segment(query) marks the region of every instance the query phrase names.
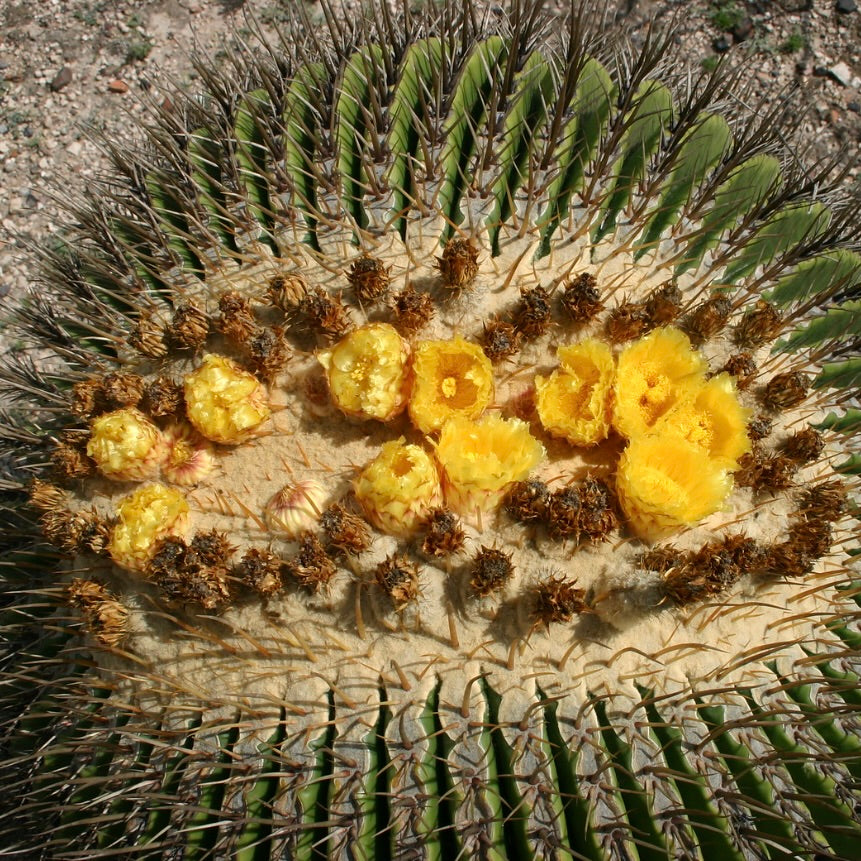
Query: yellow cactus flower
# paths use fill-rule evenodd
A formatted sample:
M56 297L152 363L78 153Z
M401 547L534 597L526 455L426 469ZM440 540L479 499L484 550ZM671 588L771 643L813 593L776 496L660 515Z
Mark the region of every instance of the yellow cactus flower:
M391 325L384 323L372 323L356 329L348 334L332 348L318 353L318 359L326 371L332 400L345 414L359 418L387 421L399 414L406 405L409 394L408 344Z
M418 445L408 444L401 438L384 444L379 454L361 473L354 481L355 495L369 520L382 531L397 536L404 537L412 534L433 509L442 506L442 493L438 471L431 457Z
M668 327L658 329L628 346L618 357L613 424L619 433L626 437L631 438L647 433L655 426L656 422L679 402L681 395L680 385L703 377L707 364L703 357L692 349L688 337L677 328Z
M662 434L677 435L704 448L718 467L732 471L738 467L738 458L751 450L751 443L747 431L747 422L751 412L740 404L733 379L729 374L722 373L705 382L696 380L683 386L680 402L656 423L655 431Z
M702 447L677 436L651 434L633 439L621 456L617 472L616 486L621 507L633 532L645 540L654 540L677 531L685 526L694 524L720 509L732 488L732 477L717 464Z
M118 521L112 530L108 548L110 555L116 564L126 569L138 571L143 570L154 554L159 541L170 536L186 537L189 520L189 506L182 493L178 490L155 482L144 486L122 499L117 506Z
M245 441L270 415L266 389L257 378L242 369L229 358L214 354L208 354L203 357L202 365L186 377L184 383L187 417L203 436L215 442L227 445L234 445Z
M545 456L544 447L530 433L527 423L518 419L504 419L497 415L488 415L475 422L457 415L444 425L436 449L437 459L443 470L443 482L446 504L457 513L470 517L478 511L487 511L499 504L509 486L514 482L524 480L529 473Z
M608 437L611 422L613 387L615 380L615 363L610 347L594 338L576 344L560 347L557 351L561 366L547 378L535 376L536 406L542 426L554 436L561 437L578 446L591 446Z
M157 473L165 452L165 448L161 432L142 412L132 408L125 408L99 416L91 424L90 438L87 445L87 455L92 458L103 475L119 480L141 480L152 477Z
M492 400L494 394L493 371L492 364L479 345L469 342L459 336L447 341L422 341L416 346L413 362L414 383L409 405L409 414L416 427L426 434L440 430L447 420L456 415L472 419L478 418Z
M166 451L162 466L162 477L172 483L184 486L188 486L196 484L213 471L217 463L213 446L205 439L189 424L184 422L170 424L163 433Z

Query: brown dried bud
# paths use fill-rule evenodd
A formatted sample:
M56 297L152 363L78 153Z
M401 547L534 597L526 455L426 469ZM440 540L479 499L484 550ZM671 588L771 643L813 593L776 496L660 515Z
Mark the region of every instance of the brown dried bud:
M370 535L367 523L361 518L337 503L333 503L322 514L319 522L327 543L335 551L350 555L354 555L364 552L370 545Z
M731 355L718 373L724 372L736 377L736 385L738 389L742 390L746 389L755 378L757 371L757 367L751 354L746 352Z
M595 276L589 273L580 273L567 285L560 298L560 304L563 311L576 323L587 323L595 317L603 310L604 306L600 298L600 293L596 286L597 282Z
M272 329L264 327L258 327L252 334L245 345L248 355L248 360L251 371L265 381L270 382L283 370L290 358L288 347L284 339L283 329L279 327Z
M30 488L29 502L31 506L42 512L58 511L67 509L67 493L55 485L37 478L32 481Z
M377 566L375 575L377 584L391 599L396 611L400 611L415 600L419 593L419 581L417 568L406 556L397 554L389 556Z
M823 452L825 444L822 434L809 427L797 432L784 441L781 448L784 455L799 463L804 464L816 461Z
M288 314L296 310L308 292L308 286L304 278L296 273L284 273L270 279L267 288L266 297L270 304Z
M523 523L541 520L546 516L551 493L545 483L536 479L526 481L516 482L509 491L503 505L504 509L516 520Z
M102 391L110 409L129 407L136 407L143 397L145 384L143 378L137 374L124 372L114 372L105 376L102 383Z
M665 574L672 569L684 564L686 558L685 554L672 547L656 547L644 552L640 557L638 563L640 567L646 570L656 572L661 574Z
M168 348L164 338L164 327L148 316L142 316L139 320L130 337L130 343L144 358L156 359L164 358L168 352Z
M700 344L712 338L724 328L729 318L732 308L730 301L727 297L718 295L710 298L694 308L684 321L683 327L694 343Z
M353 327L346 307L339 297L335 297L318 287L304 297L299 306L300 311L307 320L312 329L327 337L340 338Z
M220 315L215 322L216 329L229 340L236 344L244 345L258 329L249 301L237 291L229 291L219 298L219 307Z
M580 531L580 491L575 487L567 487L555 491L551 494L547 509L547 524L549 533L552 538L563 540L570 537L579 539Z
M773 423L769 417L760 414L753 417L749 420L747 427L747 431L749 438L753 441L759 441L766 438L772 433Z
M484 324L481 340L481 345L485 354L494 363L510 357L520 349L521 334L513 325L497 318L495 318Z
M638 338L645 333L648 327L648 318L644 306L640 303L626 302L612 310L605 323L605 331L608 338L612 343L620 343Z
M160 376L146 385L142 405L143 411L154 417L162 417L176 415L184 415L185 411L184 391L182 385L175 382L168 376Z
M118 646L127 638L129 612L103 584L94 580L75 579L67 586L67 595L70 603L82 612L85 627L94 638L103 646L113 648Z
M609 486L602 480L588 477L579 489L580 510L579 517L579 525L581 532L593 541L605 540L610 532L618 527L618 519L613 506L614 498Z
M205 611L218 611L224 609L231 599L226 568L218 565L208 565L197 551L180 538L172 536L161 540L146 570L147 576L155 583L168 600L176 603L200 605Z
M369 302L378 299L387 292L390 282L390 267L386 267L381 261L369 255L363 255L352 263L348 276L349 284L358 300Z
M588 612L589 608L585 600L585 591L574 586L576 581L552 575L548 580L540 583L533 590L534 609L532 614L538 624L548 626L553 623L567 623L577 614Z
M441 508L437 508L432 510L422 525L425 534L422 544L422 552L429 557L443 558L461 550L465 541L465 534L456 515L450 511Z
M765 386L758 397L763 406L771 412L777 412L784 409L789 409L801 403L807 396L809 389L809 380L807 375L799 371L791 371L775 375Z
M51 454L52 465L55 473L60 481L71 481L87 477L95 472L95 464L85 453L84 448L86 444L86 438L78 439L64 434L62 440L56 444Z
M299 584L310 591L315 592L328 584L336 572L335 566L315 534L309 531L301 535L299 552L294 558L285 563L285 571L289 572Z
M681 292L673 281L669 281L650 292L644 303L644 310L648 329L669 325L675 321L681 312L681 308L683 297Z
M552 322L551 302L549 294L545 288L539 286L532 288L521 288L521 299L514 314L513 325L520 335L527 340L532 340L541 336L547 331Z
M503 589L513 575L514 568L511 562L511 555L497 549L487 547L482 545L472 562L471 571L470 586L479 597L486 597Z
M783 318L775 306L763 300L759 300L755 307L745 312L735 328L734 337L737 344L744 348L755 348L775 339L780 333L783 327Z
M72 401L70 405L70 412L74 415L82 418L89 419L108 409L103 395L102 381L96 377L74 383L72 390Z
M739 468L734 474L736 485L743 487L750 487L756 492L764 490L773 491L785 490L793 485L792 478L797 468L797 463L782 455L767 455L759 449L754 449L754 451L743 455L739 460Z
M281 574L282 560L274 554L268 551L252 548L244 554L241 561L234 569L234 576L250 588L264 596L270 596L282 589L282 579Z
M819 520L831 523L837 521L845 512L847 508L847 494L845 486L840 480L833 480L808 488L801 493L799 499L799 511L801 515L809 520Z
M190 547L199 557L204 565L225 567L237 548L228 541L226 533L214 529L196 533L193 538Z
M459 238L448 240L441 256L437 258L437 264L445 287L452 289L461 289L470 285L478 273L478 252L472 241Z
M196 351L203 347L209 334L210 324L207 314L193 303L187 303L177 307L170 325L167 329L168 339L177 347Z
M430 320L434 314L434 302L428 294L418 291L409 283L406 288L392 297L390 301L390 306L394 315L394 322L397 329L405 336L413 335L420 331Z

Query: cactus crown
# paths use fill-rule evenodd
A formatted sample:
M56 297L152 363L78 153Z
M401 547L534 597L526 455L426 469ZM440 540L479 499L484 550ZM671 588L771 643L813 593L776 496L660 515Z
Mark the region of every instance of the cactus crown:
M550 19L535 0L518 0L500 17L454 1L397 16L383 2L352 23L326 2L326 40L294 20L278 43L237 50L226 69L199 62L205 93L155 112L137 149L109 141L115 175L80 194L64 237L41 251L41 281L15 323L35 352L6 357L0 372L10 406L0 429L9 495L4 630L19 654L2 671L11 765L28 799L5 812L0 831L19 852L47 842L46 852L261 857L551 856L558 851L589 858L782 851L850 856L856 840L857 602L848 563L856 482L858 286L861 281L857 206L843 196L832 164L802 169L780 141L781 104L750 115L724 67L695 78L675 65L671 36L649 32L638 51L622 44L586 4Z

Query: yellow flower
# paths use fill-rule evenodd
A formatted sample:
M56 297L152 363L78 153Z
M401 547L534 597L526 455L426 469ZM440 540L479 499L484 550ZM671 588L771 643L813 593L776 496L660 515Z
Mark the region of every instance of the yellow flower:
M702 378L707 365L703 357L692 349L688 337L678 329L668 327L658 329L624 349L619 357L617 370L613 424L621 435L632 438L649 432L660 418L679 402L681 384Z
M610 430L613 387L615 380L615 362L610 348L601 341L590 339L580 343L558 348L557 352L561 366L547 378L536 376L535 381L537 411L543 427L553 435L566 439L574 445L587 446L596 444L607 437Z
M678 435L704 448L718 467L732 471L737 468L739 458L751 449L750 439L747 433L747 421L751 412L740 405L732 377L724 372L703 383L697 380L682 386L680 402L655 424L655 431L661 434Z
M440 429L448 419L456 415L472 419L478 418L493 398L494 392L492 364L480 347L459 337L445 341L422 341L417 345L413 361L414 384L409 404L410 417L417 428L426 434Z
M616 483L620 504L632 530L643 539L653 540L695 523L720 509L732 488L732 479L728 472L713 461L702 447L679 437L652 434L633 439L620 458Z
M432 510L442 504L442 493L437 469L431 457L418 445L406 444L402 438L384 444L379 454L354 481L354 490L357 498L369 520L382 531L397 536L409 536Z
M393 326L385 323L373 323L361 327L349 333L331 349L318 353L318 359L326 370L332 400L345 414L360 418L389 421L405 408L409 392L408 345Z
M259 425L267 419L270 413L266 389L253 375L241 369L235 362L224 356L209 354L203 357L202 365L185 378L184 391L188 418L201 434L212 441L227 445L235 445L247 439Z
M519 419L504 419L497 415L488 415L475 422L457 415L443 426L439 441L436 446L436 457L442 468L446 505L466 517L495 507L501 500L510 484L525 479L529 473L544 457L545 451L542 445L531 435L527 424Z
M165 449L161 432L144 414L133 408L125 408L97 417L91 424L91 432L87 447L87 455L92 458L103 475L120 480L141 480L155 475L164 456Z
M143 570L154 554L158 543L168 536L184 536L188 529L189 507L181 491L154 482L144 486L122 499L117 506L118 521L112 530L108 549L112 558L119 566L132 570Z

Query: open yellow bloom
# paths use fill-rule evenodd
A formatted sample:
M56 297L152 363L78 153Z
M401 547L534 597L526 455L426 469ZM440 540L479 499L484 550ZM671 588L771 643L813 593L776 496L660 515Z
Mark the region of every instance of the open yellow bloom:
M409 536L432 510L442 504L442 493L437 469L431 457L418 445L406 444L402 438L384 444L379 454L361 473L354 481L354 490L357 498L369 520L382 531L397 536Z
M350 332L330 350L321 351L317 358L326 370L332 400L344 413L358 418L388 421L402 411L406 404L409 393L408 345L393 326L385 323L372 323Z
M145 415L136 409L126 408L102 415L93 420L86 453L92 458L103 475L120 480L141 480L155 475L166 452L161 432Z
M558 348L557 352L561 366L547 378L536 376L535 381L537 411L542 425L552 435L566 439L574 445L587 446L596 444L608 436L611 422L613 386L615 381L615 363L610 347L594 338L579 343Z
M108 550L114 562L120 566L132 570L143 570L154 554L159 541L169 536L184 536L188 529L189 507L181 491L154 482L144 486L122 499L117 506L118 521L112 530Z
M477 511L486 511L498 505L511 483L525 479L529 473L545 456L544 447L531 435L527 424L519 419L504 419L497 415L488 415L475 422L457 415L443 426L439 441L436 446L436 456L443 470L443 482L446 504L456 512L465 516L472 516Z
M732 477L714 461L702 447L677 436L652 434L633 439L623 453L618 466L616 486L620 504L632 530L643 539L654 540L697 522L720 509L732 488Z
M706 450L716 465L731 471L736 469L738 459L752 448L747 431L747 421L751 412L740 404L732 376L722 373L705 382L694 381L683 386L680 402L655 424L656 433L680 436Z
M236 363L224 356L209 354L204 356L201 366L186 377L184 383L187 416L191 422L204 437L221 444L234 445L246 440L258 426L268 418L270 413L266 389L256 377L240 368Z
M472 419L478 418L492 400L494 393L492 364L479 345L469 342L459 336L447 341L422 341L416 347L413 362L414 383L409 405L410 417L417 428L426 434L440 429L448 419L456 415Z
M691 348L690 341L684 333L672 327L658 329L624 349L618 358L613 425L625 437L632 438L647 433L655 426L656 422L678 403L682 395L681 385L702 378L707 366L702 356Z

